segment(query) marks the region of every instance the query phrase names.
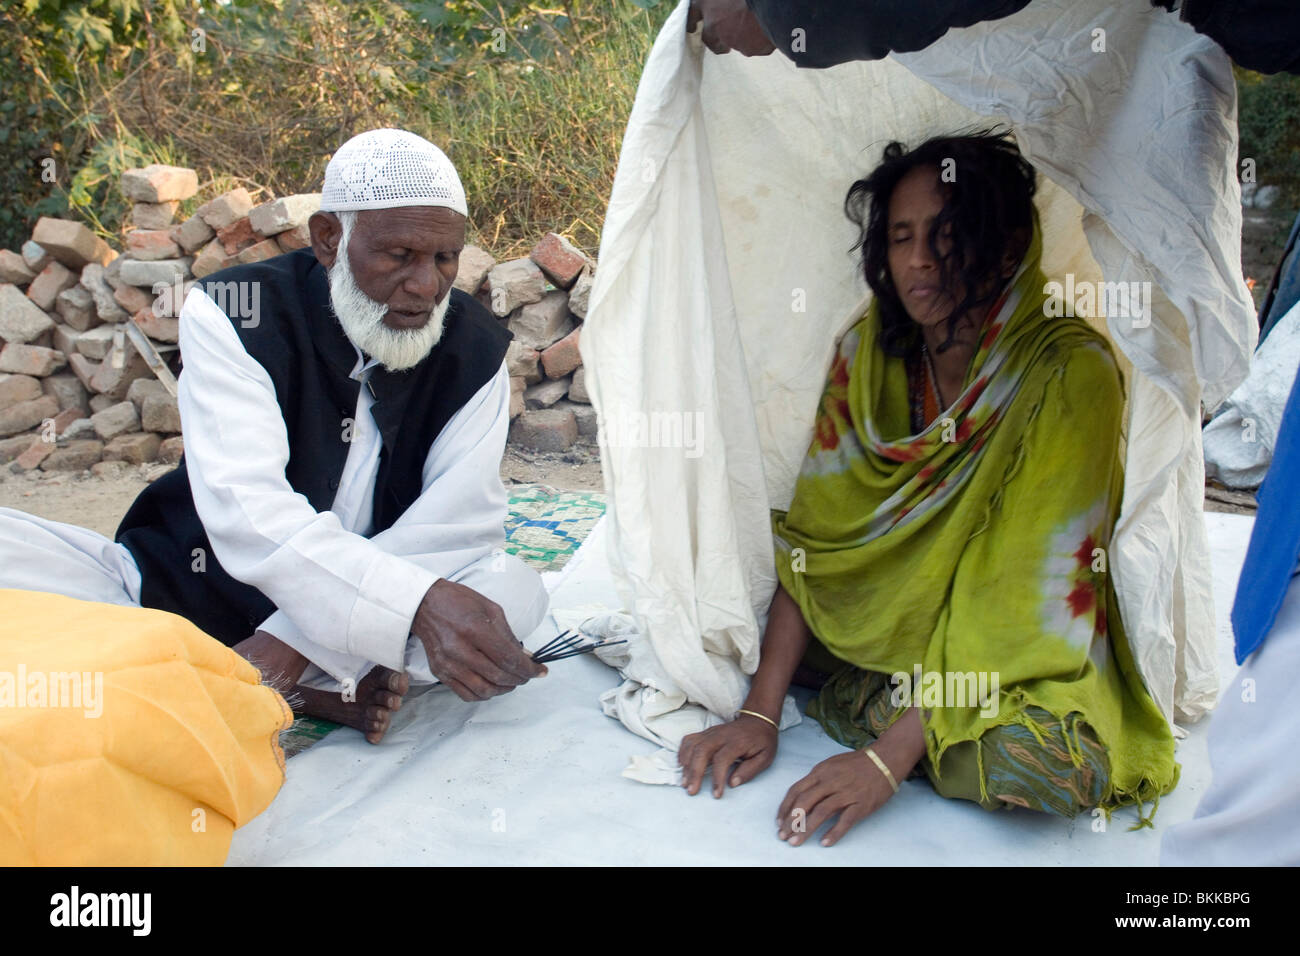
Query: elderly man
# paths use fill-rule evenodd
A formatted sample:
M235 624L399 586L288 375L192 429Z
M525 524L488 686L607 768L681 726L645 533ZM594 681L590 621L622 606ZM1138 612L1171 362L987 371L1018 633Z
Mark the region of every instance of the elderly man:
M348 140L327 166L320 211L309 220L312 248L217 273L190 291L181 311L179 402L187 447L180 467L141 493L111 542L88 531L0 508L0 585L169 610L185 617L253 662L303 712L357 727L374 744L381 739L410 682L442 681L464 700L487 700L544 673L517 641L541 623L549 604L538 574L501 550L507 501L498 473L508 425L509 383L503 361L510 335L475 299L453 288L468 212L456 169L436 146L405 130L374 130Z

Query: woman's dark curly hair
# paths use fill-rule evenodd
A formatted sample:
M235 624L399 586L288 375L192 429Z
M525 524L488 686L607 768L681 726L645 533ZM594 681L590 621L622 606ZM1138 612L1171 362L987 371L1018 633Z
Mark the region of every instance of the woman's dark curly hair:
M939 282L951 296L958 288L966 290L948 320L948 338L941 349L950 346L958 319L970 310L991 304L1001 290L1001 281L988 293L989 279L1000 276L1003 255L1010 250L1018 263L1027 251L1033 227L1033 199L1036 189L1036 173L1006 132L988 128L964 134L932 138L910 152L897 140L885 146L882 163L867 178L854 182L845 199L845 213L862 231L851 251L860 250L864 278L879 301L881 312L880 348L888 355L902 357L920 347L921 330L907 313L895 289L888 267L888 212L894 188L909 171L919 167L953 170L953 181L938 184L946 199L928 234L929 246L939 264ZM951 229L951 248L947 257L939 254L936 239L945 226Z

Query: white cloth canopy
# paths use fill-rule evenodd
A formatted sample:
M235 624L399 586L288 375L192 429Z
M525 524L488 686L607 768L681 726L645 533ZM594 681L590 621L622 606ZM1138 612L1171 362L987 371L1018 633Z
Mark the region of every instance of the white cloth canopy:
M610 503L610 561L620 593L668 673L691 699L728 718L740 706L758 659L761 626L776 582L768 510L788 506L837 336L863 312L868 298L852 246L857 232L841 211L848 186L878 164L883 145L1003 121L1039 172L1045 273L1050 277L1150 283L1150 319L1098 319L1125 358L1129 411L1125 500L1109 563L1139 666L1166 718L1196 719L1212 708L1217 692L1207 536L1202 511L1201 403L1212 409L1245 377L1257 331L1239 263L1240 193L1236 175L1236 90L1228 59L1218 46L1160 10L1099 0L1039 0L1010 17L951 32L922 52L817 71L799 69L779 54L755 59L709 53L685 28L688 0L683 0L663 28L643 71L607 213L582 346L589 392L601 419L601 448Z

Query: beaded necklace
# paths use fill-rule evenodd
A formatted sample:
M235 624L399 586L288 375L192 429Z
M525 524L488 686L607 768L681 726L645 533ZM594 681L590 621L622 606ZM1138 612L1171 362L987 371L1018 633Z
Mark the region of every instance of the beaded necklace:
M914 356L913 360L907 363L909 387L910 422L913 434L918 434L939 415L941 401L932 358L923 342L918 356Z

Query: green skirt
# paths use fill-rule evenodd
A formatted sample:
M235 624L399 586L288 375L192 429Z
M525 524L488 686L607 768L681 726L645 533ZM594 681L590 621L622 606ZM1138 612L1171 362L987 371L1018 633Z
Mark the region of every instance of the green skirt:
M936 768L926 756L911 776L926 775L941 797L970 800L989 810L1023 807L1067 817L1098 807L1109 782L1109 756L1089 726L1072 713L1063 721L1055 719L1045 709L1031 706L1026 712L1032 723L1007 725L991 729L978 739L950 746ZM864 670L839 662L814 638L804 664L815 671L832 673L806 710L833 739L847 747L861 750L874 742L907 710L891 702L892 686L887 675Z

